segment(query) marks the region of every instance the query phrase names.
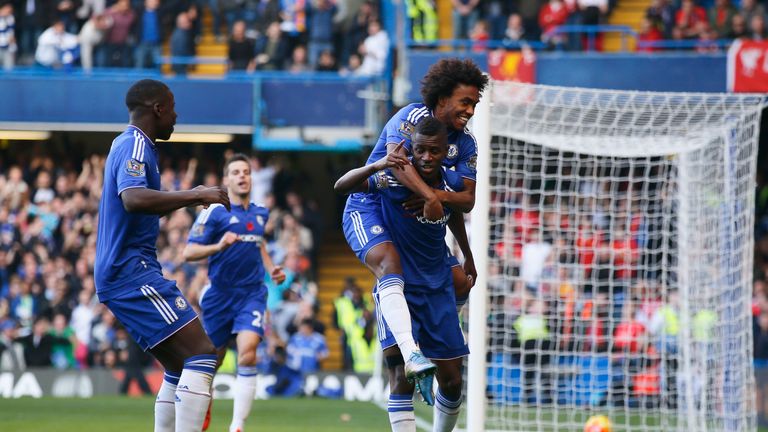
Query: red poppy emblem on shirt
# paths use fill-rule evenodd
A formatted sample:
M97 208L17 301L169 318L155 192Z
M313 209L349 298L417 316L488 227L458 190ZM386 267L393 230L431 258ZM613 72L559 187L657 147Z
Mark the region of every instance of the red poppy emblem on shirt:
M248 231L252 231L254 230L254 226L253 222L249 221L246 224L246 228Z

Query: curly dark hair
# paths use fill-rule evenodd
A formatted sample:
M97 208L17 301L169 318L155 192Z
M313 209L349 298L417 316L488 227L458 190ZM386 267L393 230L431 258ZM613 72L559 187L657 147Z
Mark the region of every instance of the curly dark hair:
M424 104L431 110L434 110L440 98L451 96L456 87L460 84L477 87L481 93L488 83L488 77L484 75L477 65L471 59L446 58L440 60L429 68L428 72L421 81L421 93Z

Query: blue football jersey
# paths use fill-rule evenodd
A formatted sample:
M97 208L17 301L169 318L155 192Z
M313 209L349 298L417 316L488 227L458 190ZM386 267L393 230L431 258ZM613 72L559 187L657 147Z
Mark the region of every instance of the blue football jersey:
M229 212L222 204L214 204L200 213L190 232L188 242L202 244L213 244L218 242L226 232L230 231L238 235L238 241L224 251L213 254L209 258L209 278L213 287L220 288L235 288L257 286L263 284L265 271L261 253L261 245L264 240L264 228L269 216L269 209L250 203L247 209L242 206L232 205Z
M119 293L119 289L128 285L139 286L143 283L162 277L162 271L156 255L156 243L159 231L159 215L130 213L125 210L121 197L121 192L131 188L145 188L160 190L160 177L155 144L137 127L131 125L113 141L105 166L102 195L100 199L94 276L97 293L101 301L108 300Z
M366 163L368 165L386 156L388 143L398 143L405 139L404 147L410 155L412 148L411 139L415 129L415 125L422 119L433 114L423 103L414 103L406 106L397 112L386 124ZM477 145L475 138L468 129L460 130L453 130L448 128L448 153L442 165L454 169L461 177L476 181ZM356 193L348 197L345 211L358 210L378 201L378 197L374 194Z
M399 250L406 286L410 289L415 286L438 290L444 289L451 279L451 270L447 260L449 253L445 240L447 222L451 214L450 208L444 206L444 217L437 221L430 221L422 216L416 216L403 208L402 202L411 196L411 191L396 180L389 170L383 170L368 178L368 188L371 194L380 194L383 219L389 229L394 245ZM443 179L438 187L443 190L460 191L463 187L463 179L457 172L443 168Z

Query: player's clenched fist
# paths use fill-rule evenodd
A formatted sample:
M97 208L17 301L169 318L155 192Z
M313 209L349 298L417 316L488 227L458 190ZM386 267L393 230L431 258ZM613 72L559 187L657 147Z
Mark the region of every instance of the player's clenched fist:
M273 281L278 285L285 281L286 277L286 276L283 271L281 266L275 266L271 272L270 276Z
M238 236L236 233L229 231L224 234L218 243L218 248L219 252L223 251L227 249L231 246L238 240Z
M224 205L227 210L231 210L230 200L226 189L219 187L206 187L201 185L193 189L198 192L198 198L201 204L206 208L210 205L218 203Z

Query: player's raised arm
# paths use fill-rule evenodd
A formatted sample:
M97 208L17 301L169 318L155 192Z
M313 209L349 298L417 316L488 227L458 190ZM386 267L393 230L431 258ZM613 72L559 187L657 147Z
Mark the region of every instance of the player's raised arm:
M396 145L382 158L371 164L350 170L337 180L334 186L334 191L340 194L348 194L356 192L362 192L367 191L368 177L381 170L388 168L397 168L391 171L395 172L408 168L410 164L403 151L404 141L402 141Z
M230 209L230 201L226 190L219 187L207 187L199 186L191 190L183 191L160 191L147 188L132 188L126 189L120 194L125 210L131 213L140 213L164 215L180 208L200 205L207 206L212 204L219 203Z

